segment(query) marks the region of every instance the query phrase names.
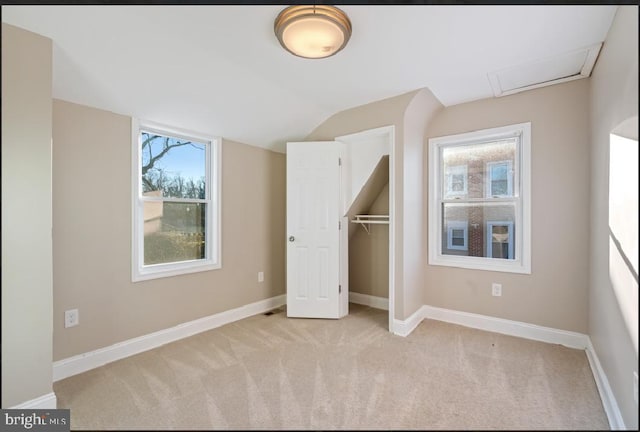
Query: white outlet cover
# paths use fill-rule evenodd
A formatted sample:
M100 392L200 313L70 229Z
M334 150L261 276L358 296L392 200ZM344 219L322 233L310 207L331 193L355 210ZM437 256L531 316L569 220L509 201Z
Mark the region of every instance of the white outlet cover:
M258 282L263 282L264 280L264 272L258 272Z
M79 324L79 313L78 309L71 309L73 310L69 310L65 311L65 328L67 328L75 326Z
M493 283L492 286L492 295L495 296L501 296L502 286L502 285L497 283Z

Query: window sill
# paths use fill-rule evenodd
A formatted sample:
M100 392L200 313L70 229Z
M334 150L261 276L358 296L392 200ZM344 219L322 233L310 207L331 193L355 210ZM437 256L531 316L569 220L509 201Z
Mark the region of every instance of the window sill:
M436 257L429 257L428 264L431 265L451 267L476 270L526 274L531 274L531 267L529 263L524 263L520 260L501 260L476 257L446 257L441 255Z
M146 266L142 269L137 269L132 276L132 282L136 282L161 278L170 277L219 269L222 267L220 263L216 263L212 261L207 261L203 262L199 261L195 262L191 262L151 265L153 266Z

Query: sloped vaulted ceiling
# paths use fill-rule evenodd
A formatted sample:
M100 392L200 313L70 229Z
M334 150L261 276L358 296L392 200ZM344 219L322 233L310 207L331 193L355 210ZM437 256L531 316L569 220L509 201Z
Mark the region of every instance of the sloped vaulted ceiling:
M487 74L594 45L605 40L617 6L409 6L353 5L341 6L353 23L353 34L346 48L335 56L320 61L296 58L280 47L273 32L273 20L284 6L2 6L2 21L50 37L54 43L53 97L211 134L283 152L285 141L302 139L316 126L338 111L426 87L446 106L494 96Z

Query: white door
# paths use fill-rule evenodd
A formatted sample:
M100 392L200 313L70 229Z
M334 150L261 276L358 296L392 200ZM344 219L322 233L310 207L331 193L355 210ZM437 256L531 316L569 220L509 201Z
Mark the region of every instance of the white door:
M340 318L339 270L340 246L339 226L340 220L340 144L336 142L292 142L287 144L287 282L287 316L292 317L319 318Z

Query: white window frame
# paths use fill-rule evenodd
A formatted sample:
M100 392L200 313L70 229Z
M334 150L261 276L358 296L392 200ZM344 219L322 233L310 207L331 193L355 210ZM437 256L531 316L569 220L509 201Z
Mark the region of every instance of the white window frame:
M133 282L218 269L222 267L221 256L221 142L220 138L137 119L132 119L132 278ZM204 200L197 200L207 205L205 224L205 259L160 264L144 265L144 231L143 210L144 202L163 201L168 199L147 196L143 196L142 191L141 172L142 162L140 135L142 131L156 133L160 135L174 137L207 144L205 177L207 194ZM181 201L173 198L169 201Z
M463 196L467 195L468 191L468 168L466 164L462 165L451 166L447 168L447 179L446 181L447 185L447 189L446 196ZM463 175L463 191L453 191L452 188L453 183L451 178L455 175Z
M429 197L428 220L429 225L428 264L433 265L502 272L531 274L531 123L527 122L465 133L429 139L429 169L428 182ZM444 147L478 144L519 137L517 156L515 162L515 173L513 180L513 198L484 198L493 202L502 200L511 203L515 197L515 210L514 259L498 259L486 257L475 257L443 254L442 203L449 202L442 197L445 192L443 185L443 166L441 155Z
M468 251L468 221L447 221L447 249L453 250L457 250ZM453 242L453 230L459 230L462 229L464 233L463 238L464 243L462 246L454 245Z
M513 236L514 226L513 221L486 221L486 229L487 255L488 257L492 256L492 252L493 236L492 230L494 226L507 226L508 232L508 258L514 257L514 234Z
M499 195L492 194L492 180L493 180L491 168L494 166L507 165L508 173L511 173L513 170L513 165L511 160L505 160L501 161L495 161L487 162L486 167L486 182L485 193L487 197L509 197L513 195L513 175L507 175L507 194L503 194Z

